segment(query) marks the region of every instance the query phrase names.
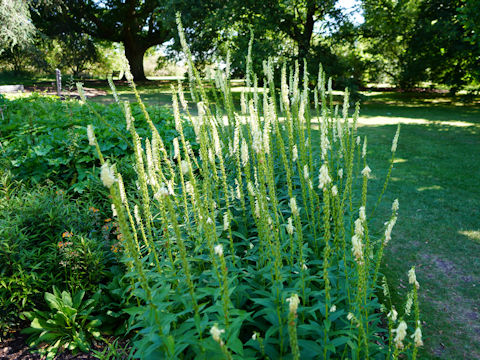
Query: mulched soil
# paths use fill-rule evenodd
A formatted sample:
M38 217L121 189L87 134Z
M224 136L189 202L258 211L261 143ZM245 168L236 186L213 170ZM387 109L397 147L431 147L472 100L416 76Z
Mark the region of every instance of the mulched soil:
M18 359L25 360L40 360L43 358L38 354L32 354L29 348L26 344L26 340L28 336L20 333L18 330L10 334L9 338L0 342L0 360L14 360ZM55 357L56 360L92 360L97 358L90 354L86 354L82 353L75 355L74 355L67 352L60 354Z

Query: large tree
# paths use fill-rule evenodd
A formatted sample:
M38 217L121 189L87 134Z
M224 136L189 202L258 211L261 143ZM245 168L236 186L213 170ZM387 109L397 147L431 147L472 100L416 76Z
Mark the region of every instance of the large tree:
M232 53L232 69L240 76L245 69L245 63L251 30L256 38L253 44L253 67L258 74L262 67L262 61L270 56L282 60L300 60L300 67L303 63L302 58L314 58L319 44L325 37L325 33L332 34L332 23L335 27L342 22L342 12L337 5L337 0L236 0L223 1L215 0L203 0L200 8L204 15L201 22L195 21L186 21L187 39L197 60L207 57L211 54L221 54L226 55L227 49ZM191 16L191 11L187 11L187 16ZM182 19L186 16L182 12Z
M27 1L23 0L0 0L0 53L9 47L11 49L17 45L27 45L31 39L35 29L30 19L30 15Z
M462 15L466 6L474 1L456 0L423 0L420 6L418 16L404 58L403 78L405 82L411 84L421 81L429 81L450 86L450 91L454 93L462 87L478 79L480 72L480 45L473 36L475 32L465 29L465 24L462 20Z
M132 74L136 80L146 80L143 65L144 55L148 48L162 44L172 38L175 29L174 18L176 0L83 0L63 0L58 2L53 6L45 6L32 16L34 22L41 31L50 36L58 36L73 32L88 34L94 38L116 42L120 42L124 45L125 55L129 63Z

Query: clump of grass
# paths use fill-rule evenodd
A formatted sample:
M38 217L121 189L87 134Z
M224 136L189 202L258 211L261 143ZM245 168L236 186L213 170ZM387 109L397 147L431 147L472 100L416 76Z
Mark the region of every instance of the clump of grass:
M102 180L109 189L122 235L122 244L132 291L140 306L128 310L137 330L135 356L141 358L156 356L171 358L283 358L367 358L408 356L414 359L421 340L416 281L409 275L413 290L401 315L391 304L380 304L376 294L383 249L388 244L399 208L396 201L381 237L370 236L368 213L377 205L367 203L368 182L372 172L367 163L366 146L356 135L359 105L350 120L348 90L341 111L333 105L331 82L320 68L317 85L311 91L305 69L302 87L298 65L288 75L286 67L282 68L280 95L275 90L273 68L270 61L265 63L263 88L258 88L258 77L247 68L249 91L242 94L241 112L235 111L229 84L229 66L215 74L215 89L207 89L192 62L179 19L180 38L188 60L190 91L198 106L198 117L191 116L180 84L172 89L172 100L178 137L173 140L173 154L167 152L164 142L145 110L144 115L152 131L150 139L140 140L128 104L123 107L134 150L138 192L127 197L121 174L104 158L90 129L90 143L96 147L102 166ZM182 131L186 123L194 128L199 151L194 150ZM411 341L407 320L417 329ZM392 149L392 164L398 137L397 132ZM132 89L136 92L131 75L126 71ZM408 320L413 305L415 309L414 320ZM385 296L388 300L388 287L383 280ZM179 99L186 117L180 116Z

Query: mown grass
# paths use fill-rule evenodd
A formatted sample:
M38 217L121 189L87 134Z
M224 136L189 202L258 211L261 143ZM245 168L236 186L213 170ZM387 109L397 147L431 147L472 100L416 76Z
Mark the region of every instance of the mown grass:
M385 202L378 209L379 215L388 211L388 204L396 197L400 202L400 213L391 244L387 249L383 271L391 279L403 279L411 263L417 264L417 276L421 285L420 296L425 346L420 357L426 359L480 359L480 314L478 300L480 296L480 260L477 255L480 250L480 187L480 157L478 151L480 147L480 107L447 105L444 97L438 97L440 101L424 100L407 96L400 97L384 94L375 96L375 100L362 106L361 122L382 124L362 126L359 132L369 137L369 164L377 178L370 183L370 194L375 194L383 184L385 165L390 155L388 147L397 122L411 122L403 124L397 154L398 160L393 171L393 177L385 196ZM405 294L405 283L398 282L391 284L399 298Z

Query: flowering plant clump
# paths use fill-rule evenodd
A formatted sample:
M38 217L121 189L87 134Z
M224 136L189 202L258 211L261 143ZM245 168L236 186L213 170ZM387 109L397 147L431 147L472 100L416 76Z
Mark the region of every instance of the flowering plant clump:
M137 333L134 344L137 358L276 358L378 358L408 356L415 358L421 339L416 278L408 275L413 288L404 314L398 314L393 307L380 304L375 292L384 248L391 238L399 207L397 200L379 238L371 234L368 215L376 208L367 202L367 185L374 172L367 164L366 142L357 137L358 104L350 119L348 89L341 112L332 102L332 85L320 67L317 85L310 90L306 63L302 76L298 63L288 76L286 66L281 70L281 94L276 93L273 65L270 60L264 62L263 87L259 88L258 76L251 73L251 61L247 61L246 91L242 92L240 112L235 108L229 78L229 64L211 80L201 78L192 61L179 19L180 39L187 58L190 98L197 103L198 116L191 114L181 83L172 88L172 102L178 136L173 142L173 152L169 152L141 101L131 77L129 81L151 130L151 137L140 139L128 103L123 104L135 155L136 192L127 196L121 173L103 158L94 135L88 130L102 165L102 181L109 190L121 236L119 243L132 285L130 289L140 305L128 310ZM195 130L195 140L186 137L182 129L189 125ZM398 129L392 148L392 167L398 138ZM363 170L357 173L355 164L361 161ZM415 304L415 319L408 319ZM410 334L409 322L418 329ZM357 182L362 192L356 193Z

